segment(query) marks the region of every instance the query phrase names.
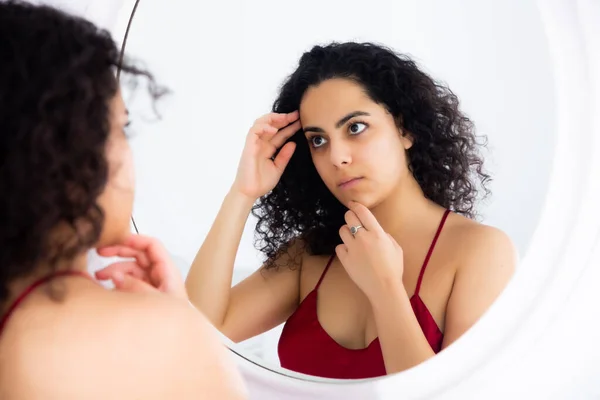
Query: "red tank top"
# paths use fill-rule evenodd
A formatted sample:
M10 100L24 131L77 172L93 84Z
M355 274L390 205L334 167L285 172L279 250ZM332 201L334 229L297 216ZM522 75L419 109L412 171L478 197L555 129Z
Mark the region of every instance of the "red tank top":
M1 335L10 317L21 303L25 300L26 297L32 293L35 289L44 284L50 281L55 278L68 275L73 275L82 276L94 280L87 272L82 271L70 270L65 271L58 271L50 274L38 280L34 281L31 285L27 286L19 296L9 306L6 313L2 317L0 320L0 335Z
M386 375L382 351L377 337L365 349L349 349L337 343L323 328L318 320L317 309L317 301L318 289L329 267L335 256L331 256L315 288L308 294L285 324L278 345L278 353L280 361L282 367L293 371L319 377L339 379L360 379L377 377ZM420 271L415 291L410 300L414 312L424 334L435 354L441 350L443 335L429 311L419 296L420 288L425 270L450 210L446 210L436 232Z

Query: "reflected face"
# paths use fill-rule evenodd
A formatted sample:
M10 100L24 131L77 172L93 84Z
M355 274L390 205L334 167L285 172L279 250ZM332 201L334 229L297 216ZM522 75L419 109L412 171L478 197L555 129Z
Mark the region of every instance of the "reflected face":
M122 242L130 233L130 221L133 206L135 182L132 152L125 134L124 130L128 122L128 114L120 92L112 100L110 107L110 123L111 129L107 143L106 154L109 170L108 180L104 192L99 196L98 203L105 213L104 224L98 246L110 245Z
M300 120L310 149L313 162L323 181L336 198L346 206L350 200L359 202L370 208L374 207L391 194L410 173L405 151L412 145L409 135L403 136L392 115L382 106L374 102L366 93L363 87L357 83L349 80L336 78L328 80L308 89L304 95L300 107Z

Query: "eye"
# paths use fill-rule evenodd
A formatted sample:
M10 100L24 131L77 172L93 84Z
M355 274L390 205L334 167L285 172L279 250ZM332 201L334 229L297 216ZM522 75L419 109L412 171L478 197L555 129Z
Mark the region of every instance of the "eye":
M357 134L362 133L367 126L366 124L359 122L355 122L349 125L349 129L350 133L354 135Z
M317 148L321 146L326 143L326 139L321 136L315 136L311 138L310 139L311 145L315 148Z

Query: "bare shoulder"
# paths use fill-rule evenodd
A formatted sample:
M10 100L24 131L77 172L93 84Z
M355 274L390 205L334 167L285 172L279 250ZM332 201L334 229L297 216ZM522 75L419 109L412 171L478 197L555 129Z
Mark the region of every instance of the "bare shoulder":
M127 355L126 359L133 359L127 369L122 362L120 368L122 372L130 371L125 383L135 394L141 386L131 384L131 371L139 371L138 383L156 382L157 387L142 397L147 398L151 395L157 398L217 398L238 399L245 398L245 394L242 390L243 385L232 357L218 336L218 332L201 313L189 304L167 296L155 295L134 295L123 293L114 293L124 298L113 300L119 304L129 303L127 307L119 306L120 312L119 320L110 333L115 347L115 355Z
M450 244L454 250L457 263L457 273L475 272L472 270L480 270L480 272L491 273L499 277L503 275L507 278L512 276L518 260L518 253L513 242L505 232L498 228L480 223L462 216L454 215L454 222L449 226L448 235Z
M182 398L210 399L214 398L241 399L246 397L241 380L230 354L221 342L216 331L200 313L187 303L159 294L134 294L102 291L65 308L70 316L63 316L52 334L56 339L53 346L48 346L50 332L36 340L37 348L27 352L33 357L45 359L44 365L56 363L55 373L48 373L48 369L42 368L34 373L40 382L44 382L55 391L57 387L56 382L61 382L63 398L142 398L149 399ZM61 380L57 373L71 378Z
M517 253L514 244L510 238L505 232L498 228L475 221L458 215L458 219L452 228L452 235L455 241L464 244L460 247L466 250L467 256L478 250L483 251L491 251L505 253L509 253L516 257Z
M502 292L513 276L518 258L516 249L511 239L500 229L475 222L463 217L455 218L448 231L448 243L453 249L453 256L456 261L456 271L450 297L446 309L444 348L453 342L474 324L487 310Z

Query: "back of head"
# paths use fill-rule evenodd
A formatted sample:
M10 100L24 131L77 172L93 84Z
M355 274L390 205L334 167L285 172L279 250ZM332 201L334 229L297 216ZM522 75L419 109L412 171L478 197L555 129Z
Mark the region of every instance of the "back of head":
M472 122L459 109L459 101L452 91L423 72L411 58L375 43L335 42L324 46L318 45L303 54L295 71L286 79L273 106L273 112L286 113L298 110L307 91L330 79L346 79L360 85L370 99L384 108L394 119L396 125L412 137L414 143L407 153L410 170L426 197L441 206L470 217L475 217L479 183L487 195L486 183L490 177L482 171L483 162L478 151L478 142ZM271 266L274 258L296 237L302 238L312 254L333 254L335 246L342 242L337 231L344 223L345 208L333 195L324 184L312 162L310 149L304 134L300 131L289 140L296 143L295 153L274 190L262 198L253 210L259 221L256 231L260 249L265 253L268 259L267 267Z
M105 147L109 133L109 103L119 88L114 73L119 60L119 52L109 33L99 29L86 20L69 15L50 7L16 1L0 2L0 289L0 302L8 296L7 285L13 280L30 274L40 262L51 264L72 257L88 248L98 239L102 227L103 213L95 202L105 186L108 174ZM53 234L59 226L65 233L57 243Z
M49 7L10 1L0 3L0 305L6 300L11 282L35 273L38 269L67 261L94 246L105 232L115 204L109 209L99 198L106 193L114 176L110 170L122 160L106 156L115 132L125 142L121 124L117 130L111 124L111 106L119 91L116 70L149 78L152 98L160 96L162 89L154 86L151 75L132 66L120 64L119 51L108 32L99 29L89 22ZM21 342L3 342L13 354L3 354L1 393L27 393L28 398L39 395L41 385L47 398L110 398L118 393L121 397L150 398L172 398L205 394L214 398L246 398L242 382L209 323L184 303L161 296L127 296L129 306L122 312L113 312L122 305L125 294L98 290L87 297L94 305L90 315L90 301L72 301L65 311L78 317L62 319L60 326L52 317L52 344L48 347L48 331L37 329L19 336ZM48 317L27 322L28 328L47 323ZM151 333L132 344L131 339L142 332ZM126 353L141 356L122 358L116 365L114 360ZM166 345L168 352L153 346L157 341ZM110 383L97 389L98 378ZM164 329L164 321L170 318L169 329ZM81 359L81 349L86 349L85 358ZM117 201L116 207L125 206Z

